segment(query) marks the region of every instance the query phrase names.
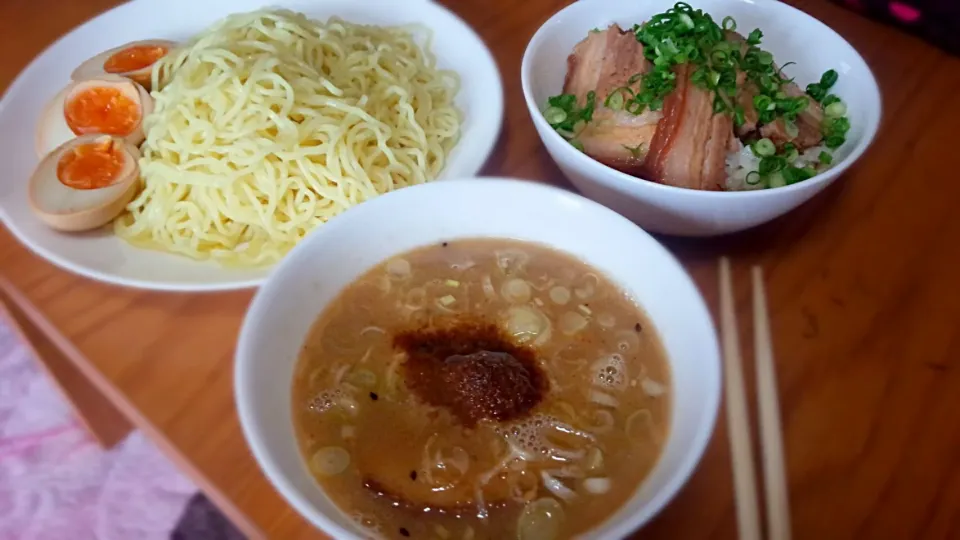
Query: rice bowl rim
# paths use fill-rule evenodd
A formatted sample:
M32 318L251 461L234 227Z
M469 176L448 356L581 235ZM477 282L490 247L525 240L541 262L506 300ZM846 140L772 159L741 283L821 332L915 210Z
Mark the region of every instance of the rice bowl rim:
M775 4L776 8L788 11L793 17L810 20L820 26L823 33L842 44L858 62L863 75L856 101L842 98L845 103L864 102L870 107L865 110L862 136L857 139L850 153L827 169L806 180L781 187L760 189L731 191L723 190L718 191L694 189L672 186L623 172L602 163L573 147L545 121L540 105L534 100L531 80L534 75L531 67L533 47L545 38L554 22L569 10L582 9L591 0L582 0L569 5L555 13L539 27L526 46L521 64L521 79L522 91L533 121L542 139L544 130L555 143L561 143L562 152L568 155L582 174L589 176L593 182L611 185L626 185L635 189L646 189L669 196L687 194L693 197L717 200L721 199L762 200L810 190L841 175L855 162L860 159L873 142L882 119L882 97L874 74L861 54L845 39L830 27L814 17L790 5L773 0L745 0L759 10ZM853 142L848 140L842 147Z

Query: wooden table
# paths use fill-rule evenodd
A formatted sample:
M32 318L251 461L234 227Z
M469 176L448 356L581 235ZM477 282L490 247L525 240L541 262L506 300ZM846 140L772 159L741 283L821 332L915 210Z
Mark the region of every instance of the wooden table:
M885 121L871 151L842 181L794 213L758 229L728 238L700 241L665 239L668 246L681 257L711 304L716 306L716 257L723 252L734 257L742 322L750 320L745 267L761 263L766 268L780 381L791 506L796 539L960 539L960 297L956 290L960 273L960 182L956 128L960 115L960 62L919 41L820 0L793 2L834 27L864 55L881 83ZM26 324L37 348L58 373L74 401L105 399L92 422L108 443L125 431L125 421L144 430L249 536L291 539L319 536L277 496L250 456L237 422L232 395L232 354L238 328L251 292L200 295L142 292L103 285L67 273L39 259L0 228L0 269L7 302ZM507 107L505 132L485 172L564 183L533 130L520 90L519 67L524 46L537 27L567 0L465 0L450 4L483 36L497 58L506 86ZM645 538L683 539L734 538L736 531L725 425L721 420L700 467L678 497L641 535ZM6 0L0 4L0 88L5 88L30 59L60 34L115 2L111 1ZM87 380L99 399L72 387ZM742 324L744 344L752 328Z

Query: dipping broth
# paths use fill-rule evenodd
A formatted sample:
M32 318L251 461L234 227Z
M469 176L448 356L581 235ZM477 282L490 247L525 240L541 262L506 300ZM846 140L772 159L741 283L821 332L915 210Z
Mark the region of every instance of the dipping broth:
M580 534L604 522L633 495L660 455L667 434L670 410L670 377L665 352L649 318L624 292L598 271L569 256L540 245L501 239L468 239L424 247L383 262L349 285L332 301L309 332L293 378L293 416L300 449L312 474L339 508L376 536L391 538L552 539Z

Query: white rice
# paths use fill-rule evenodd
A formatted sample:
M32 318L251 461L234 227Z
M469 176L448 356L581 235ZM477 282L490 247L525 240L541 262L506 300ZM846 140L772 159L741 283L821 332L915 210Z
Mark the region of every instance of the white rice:
M738 150L729 153L726 160L726 191L742 191L762 189L766 188L766 182L758 182L754 185L747 184L746 177L750 172L758 170L760 158L755 155L749 146L744 146L741 141L737 140ZM819 154L824 151L833 154L827 147L820 145L809 148L792 161L791 165L801 167L809 165L817 168L817 175L830 167L819 165Z

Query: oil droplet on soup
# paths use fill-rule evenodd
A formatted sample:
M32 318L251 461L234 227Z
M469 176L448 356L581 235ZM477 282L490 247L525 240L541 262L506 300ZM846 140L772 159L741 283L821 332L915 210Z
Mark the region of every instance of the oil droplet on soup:
M415 250L381 263L346 287L315 322L303 346L293 381L293 413L299 446L310 471L332 500L361 527L385 538L453 538L545 540L579 535L601 524L629 499L659 458L669 422L671 391L667 359L654 327L642 310L603 274L576 259L540 245L497 239L455 240Z

